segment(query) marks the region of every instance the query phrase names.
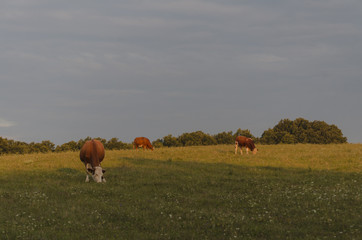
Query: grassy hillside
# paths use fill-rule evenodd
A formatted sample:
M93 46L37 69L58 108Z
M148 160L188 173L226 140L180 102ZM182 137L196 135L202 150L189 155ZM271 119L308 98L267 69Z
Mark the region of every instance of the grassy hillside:
M107 183L97 184L93 182L84 183L85 173L77 153L14 155L0 156L0 200L1 206L0 223L0 239L201 239L359 239L362 234L362 144L343 144L341 145L295 145L259 146L258 155L235 155L233 146L217 146L174 148L161 148L152 152L139 150L107 151L103 166L107 171L105 175Z

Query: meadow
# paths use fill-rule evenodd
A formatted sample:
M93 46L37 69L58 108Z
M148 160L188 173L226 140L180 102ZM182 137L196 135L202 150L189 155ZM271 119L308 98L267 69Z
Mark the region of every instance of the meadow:
M16 155L0 155L0 239L361 239L362 233L362 144L317 145L298 144L296 145L258 145L259 152L255 155L235 155L233 145L166 148L160 148L153 151L133 150L107 151L105 159L102 165L107 171L105 175L106 183L85 182L85 171L77 152Z

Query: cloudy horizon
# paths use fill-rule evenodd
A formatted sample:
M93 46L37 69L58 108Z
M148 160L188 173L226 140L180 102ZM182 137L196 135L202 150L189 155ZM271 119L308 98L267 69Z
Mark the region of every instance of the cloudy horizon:
M70 1L14 0L0 3L0 50L0 72L1 90L0 136L27 142L50 140L57 145L89 136L109 139L115 137L124 142L131 142L136 136L145 136L153 140L170 134L177 136L183 133L200 130L210 134L247 128L257 137L283 119L305 118L310 121L318 120L338 126L350 143L362 143L361 112L362 71L360 66L362 53L361 2L356 0L278 1L185 0L179 1L112 1L76 0Z

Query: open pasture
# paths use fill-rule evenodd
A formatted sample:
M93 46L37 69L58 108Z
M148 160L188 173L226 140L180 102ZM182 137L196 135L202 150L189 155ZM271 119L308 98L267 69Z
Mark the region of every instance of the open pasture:
M362 144L316 145L300 145L257 145L259 152L255 155L235 155L233 145L227 145L196 147L162 148L151 151L133 150L107 151L102 165L106 170L107 183L84 182L85 176L84 165L79 161L79 152L0 156L0 202L1 206L0 223L0 239L359 239L362 234Z

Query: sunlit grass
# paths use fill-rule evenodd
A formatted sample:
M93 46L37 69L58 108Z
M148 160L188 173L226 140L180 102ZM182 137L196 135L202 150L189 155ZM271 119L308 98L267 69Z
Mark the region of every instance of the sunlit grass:
M292 168L323 170L329 170L347 172L362 172L362 144L334 144L327 145L300 144L296 145L258 145L259 152L255 155L251 154L235 155L233 146L229 145L203 146L187 147L165 148L160 148L153 151L133 150L107 151L103 167L119 167L120 164L132 164L131 159L138 158L143 158L158 161L177 161L207 163L222 163L246 166L262 166ZM41 170L52 170L62 168L70 168L83 170L83 166L80 161L78 152L66 152L64 153L59 153L16 155L8 155L0 156L0 170L16 171Z
M78 152L0 156L0 202L1 206L0 223L1 239L204 239L358 239L362 234L361 214L362 210L362 144L342 144L340 145L258 145L259 151L256 155L235 155L233 146L184 147L176 148L161 148L154 151L133 150L107 151L103 166L106 170L107 184L84 183L85 177L84 167L80 161Z

